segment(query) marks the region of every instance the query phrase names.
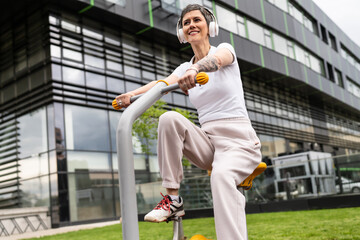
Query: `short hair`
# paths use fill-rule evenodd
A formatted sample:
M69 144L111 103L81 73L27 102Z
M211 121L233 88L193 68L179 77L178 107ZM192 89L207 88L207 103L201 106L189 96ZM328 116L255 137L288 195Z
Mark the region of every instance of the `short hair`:
M199 10L204 17L206 21L208 26L209 26L210 22L213 20L211 15L213 14L209 10L202 6L198 4L188 4L182 11L180 17L180 25L181 29L183 27L182 22L184 15L189 12L196 10Z

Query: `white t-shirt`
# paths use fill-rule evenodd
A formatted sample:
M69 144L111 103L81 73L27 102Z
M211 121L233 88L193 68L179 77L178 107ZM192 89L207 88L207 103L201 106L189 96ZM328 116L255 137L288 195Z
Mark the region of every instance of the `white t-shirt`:
M248 118L248 114L246 109L240 71L234 49L229 43L222 43L217 47L211 46L208 55L215 54L216 50L222 48L226 48L230 50L234 57L234 60L232 64L226 66L215 72L208 72L209 80L207 84L201 86L198 84L193 88L188 91L190 100L197 110L200 124L210 121L227 118L241 117ZM173 74L179 77L183 76L188 68L192 65L193 57L189 62L185 62L176 68Z

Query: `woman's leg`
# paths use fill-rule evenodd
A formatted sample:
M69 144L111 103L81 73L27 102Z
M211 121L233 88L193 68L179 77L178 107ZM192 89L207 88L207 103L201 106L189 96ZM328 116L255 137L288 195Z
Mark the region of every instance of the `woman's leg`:
M208 137L202 130L180 114L176 112L167 112L162 115L159 120L158 135L158 157L161 176L163 180L163 185L167 190L167 194L154 209L145 216L145 221L156 222L162 222L174 216L183 216L185 213L183 207L183 200L178 194L180 183L183 177L182 158L184 155L195 165L203 169L211 169L211 165L213 160L214 149ZM174 199L168 195L179 196Z
M211 165L213 160L214 149L208 137L203 130L192 123L179 113L171 111L163 114L159 119L158 136L158 156L160 172L163 182L163 187L170 189L179 189L180 183L183 178L182 158L184 154L193 164L202 169L211 169Z
M241 183L246 177L252 173L261 160L260 145L259 141L249 122L216 121L216 122L206 124L202 127L209 135L216 150L214 157L213 166L211 177L211 186L213 199L215 222L217 237L218 240L226 240L230 239L247 240L247 232L245 210L245 205L246 201L244 196L237 189L237 185Z

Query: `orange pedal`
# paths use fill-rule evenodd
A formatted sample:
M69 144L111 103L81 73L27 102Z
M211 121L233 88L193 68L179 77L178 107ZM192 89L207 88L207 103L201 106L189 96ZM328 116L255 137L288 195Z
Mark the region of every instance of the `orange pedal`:
M267 167L266 163L262 162L261 162L253 172L253 173L246 178L242 183L237 186L240 187L244 188L244 190L250 190L252 186L254 178L259 175L265 171Z

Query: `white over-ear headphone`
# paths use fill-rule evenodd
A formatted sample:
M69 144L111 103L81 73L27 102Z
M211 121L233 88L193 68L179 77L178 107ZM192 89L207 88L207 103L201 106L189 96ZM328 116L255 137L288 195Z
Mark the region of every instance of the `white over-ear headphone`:
M204 7L204 10L209 13L210 17L211 15L211 20L209 24L209 33L210 37L214 37L218 35L219 31L219 28L216 17L215 16L210 10ZM180 17L177 23L177 36L180 42L180 43L184 43L188 42L186 41L182 27L181 19Z

